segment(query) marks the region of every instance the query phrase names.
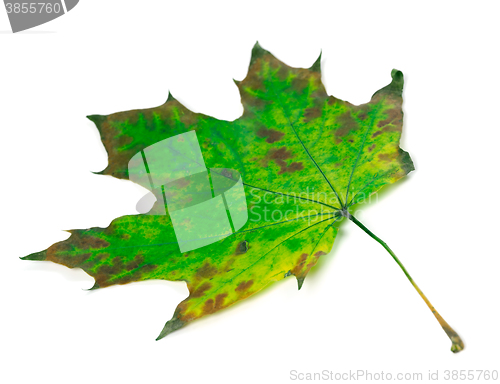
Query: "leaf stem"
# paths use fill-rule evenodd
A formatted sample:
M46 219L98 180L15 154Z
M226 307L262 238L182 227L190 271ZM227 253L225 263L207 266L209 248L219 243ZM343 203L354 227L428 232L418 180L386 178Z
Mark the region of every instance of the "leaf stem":
M371 237L384 247L393 258L402 270L408 279L432 312L443 329L452 342L451 351L455 353L459 352L464 349L464 344L460 337L442 317L437 311L414 281L399 259L384 241L379 238L347 211L343 211L343 216L347 217Z

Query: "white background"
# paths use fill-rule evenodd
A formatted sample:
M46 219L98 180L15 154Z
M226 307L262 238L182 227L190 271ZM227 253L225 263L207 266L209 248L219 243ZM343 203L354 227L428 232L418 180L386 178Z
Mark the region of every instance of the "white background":
M0 113L2 178L1 183L1 230L0 381L7 383L290 383L290 371L305 372L367 370L373 373L424 373L438 370L441 383L447 370L500 370L499 311L498 178L500 60L498 56L499 2L403 2L399 1L339 2L280 2L270 1L228 2L83 0L65 16L23 33L12 35L6 13L0 8ZM451 343L402 272L383 248L350 222L344 224L332 250L310 274L299 292L292 277L237 305L196 322L158 342L154 340L179 303L188 293L184 283L157 281L135 283L89 292L94 280L82 271L46 262L26 262L17 258L43 249L70 236L62 229L106 227L114 217L135 213L135 205L145 191L129 182L90 173L104 169L108 160L95 127L84 116L161 105L169 92L192 110L232 121L243 113L234 79L242 80L246 76L252 47L257 40L287 65L309 68L322 49L323 78L328 93L356 104L367 102L375 91L389 83L391 68L401 69L405 75L403 148L411 153L417 171L395 185L359 214L359 218L393 248L427 296L465 341L467 349L456 355L449 351Z

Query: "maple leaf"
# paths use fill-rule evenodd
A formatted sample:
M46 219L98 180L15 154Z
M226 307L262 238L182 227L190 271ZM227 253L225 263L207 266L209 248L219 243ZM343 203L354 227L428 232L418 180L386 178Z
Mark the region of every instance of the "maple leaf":
M431 305L390 248L352 215L353 208L385 185L396 182L414 169L410 156L399 147L403 119L402 106L403 74L393 69L391 83L374 94L370 102L357 106L328 95L321 81L320 58L308 69L290 68L257 44L253 48L249 70L245 79L237 84L244 109L243 115L234 121L225 121L190 111L170 95L164 104L155 108L116 113L108 116L94 115L87 117L96 124L109 157L109 164L100 174L134 180L132 162L143 159L149 179L153 185L145 154L157 143L184 135L193 131L201 149L196 167L213 175L223 175L230 179L239 175L246 202L245 220L239 228L231 221L231 230L210 243L183 252L173 210L159 192L156 203L148 214L130 215L117 218L108 227L73 230L67 240L54 244L46 250L26 256L24 260L49 260L72 268L79 267L95 279L94 289L137 281L156 279L186 282L190 293L178 306L160 334L159 339L197 319L225 308L259 291L271 283L295 275L300 289L307 274L320 257L330 252L342 218L347 218L356 224L383 246L398 263L431 310L452 341L452 351L463 350L463 342ZM188 233L193 224L187 217L181 224ZM193 181L189 180L176 186L179 193ZM235 213L224 199L230 217ZM151 214L163 210L163 214Z

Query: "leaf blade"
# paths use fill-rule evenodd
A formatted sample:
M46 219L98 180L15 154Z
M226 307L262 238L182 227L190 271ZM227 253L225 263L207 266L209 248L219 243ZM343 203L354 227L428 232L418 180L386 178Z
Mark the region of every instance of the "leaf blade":
M320 58L308 69L288 67L257 44L253 50L248 74L242 82L236 82L245 112L234 122L223 121L188 110L171 95L163 105L153 108L115 113L107 116L97 115L87 116L97 127L109 158L108 166L99 173L123 179L129 179L128 163L137 153L141 153L149 176L144 150L162 140L195 130L207 169L235 169L242 177L250 219L240 230L216 242L188 252L180 252L168 208L166 215L131 215L117 218L107 227L72 231L69 239L51 246L45 251L26 256L24 260L48 260L68 266L81 268L96 280L93 289L151 279L182 281L187 283L190 294L178 307L159 335L159 339L196 319L228 307L261 290L273 282L295 275L300 289L308 273L320 257L330 251L337 234L341 210L362 202L386 184L393 183L414 169L411 157L399 147L402 128L402 98L403 74L394 69L391 83L375 93L369 103L357 106L328 95L321 81ZM150 212L157 212L161 205L158 201Z

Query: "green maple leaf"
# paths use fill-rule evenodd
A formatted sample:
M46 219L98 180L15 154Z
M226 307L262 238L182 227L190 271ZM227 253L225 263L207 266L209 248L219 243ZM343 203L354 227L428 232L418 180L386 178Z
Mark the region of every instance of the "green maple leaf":
M307 274L320 257L330 252L342 218L350 219L386 248L398 263L436 317L453 342L452 349L455 353L464 347L459 337L434 309L388 246L371 232L352 215L353 207L387 184L396 182L414 169L410 156L399 147L403 118L402 107L403 73L392 70L392 82L375 93L369 103L357 106L327 95L321 80L320 57L310 69L290 68L256 44L253 50L248 74L244 80L236 83L240 92L244 111L241 117L232 122L220 120L188 110L170 95L166 103L155 108L116 113L108 116L88 116L98 128L109 157L109 165L100 174L129 179L129 163L133 157L155 143L194 130L207 168L235 170L242 176L248 210L248 222L231 235L205 246L185 252L180 252L170 215L139 214L120 217L114 220L109 227L72 230L69 238L42 251L22 258L28 260L49 260L72 268L79 267L96 279L93 289L151 279L186 281L191 295L179 304L171 320L167 322L158 339L199 318L227 307L259 291L271 283L295 275L300 289ZM158 199L153 210L164 203Z

